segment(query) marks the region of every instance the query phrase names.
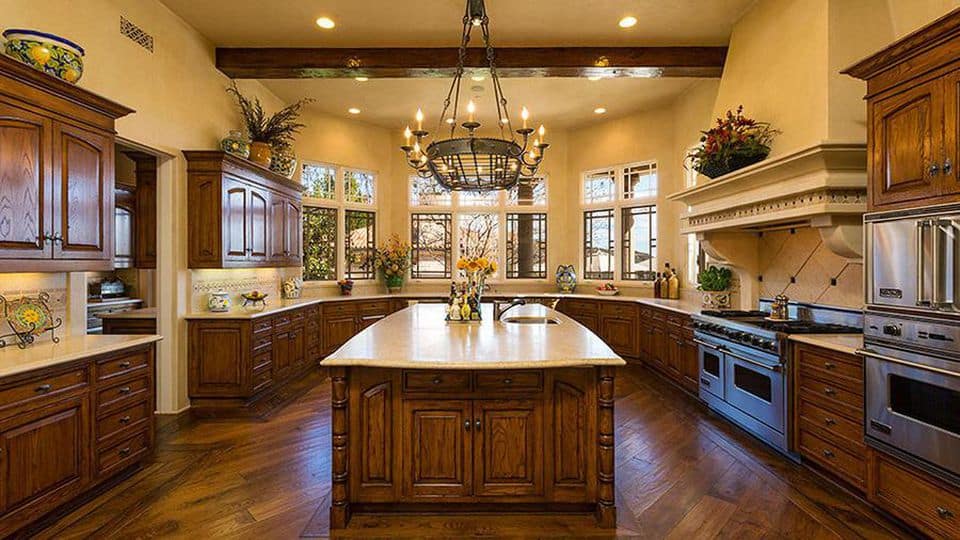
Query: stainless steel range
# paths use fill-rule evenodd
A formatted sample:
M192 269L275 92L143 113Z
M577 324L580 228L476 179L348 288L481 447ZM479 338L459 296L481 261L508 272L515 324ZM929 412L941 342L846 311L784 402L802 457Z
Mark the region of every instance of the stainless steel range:
M806 318L787 321L773 321L765 319L769 311L735 311L713 312L705 311L694 317L695 339L699 346L700 397L713 409L782 452L790 456L789 426L790 412L789 408L791 385L788 366L789 348L788 335L798 333L817 334L859 333L859 313L807 306L799 306ZM792 305L794 318L798 313L798 306Z

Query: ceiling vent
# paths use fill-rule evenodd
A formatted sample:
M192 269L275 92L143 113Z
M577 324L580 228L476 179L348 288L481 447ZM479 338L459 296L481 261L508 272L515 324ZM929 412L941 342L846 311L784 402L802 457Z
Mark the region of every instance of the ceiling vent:
M152 53L154 52L154 40L153 36L142 29L121 15L120 20L120 33L142 47Z

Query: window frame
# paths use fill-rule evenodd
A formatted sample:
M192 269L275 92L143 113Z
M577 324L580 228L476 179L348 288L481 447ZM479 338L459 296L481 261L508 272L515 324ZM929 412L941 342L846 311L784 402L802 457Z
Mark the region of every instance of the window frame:
M379 172L374 170L350 166L341 165L324 161L304 159L299 163L297 180L302 184L302 172L304 166L315 166L335 169L334 199L327 199L311 197L304 194L302 198L302 206L307 207L319 207L337 210L336 252L336 266L334 280L316 280L304 281L305 286L312 284L318 286L335 284L339 279L347 278L345 274L347 266L346 257L347 250L346 239L346 214L348 210L370 212L374 214L374 242L375 246L380 244L381 229L379 221L380 213L379 203L380 199L378 186L380 178ZM348 172L353 172L372 175L373 181L373 202L369 204L346 201L346 176ZM365 284L372 284L377 282L375 272L372 278L357 279L353 278L356 283Z
M623 215L625 209L649 206L653 207L657 217L657 237L660 236L660 217L659 198L661 187L661 181L659 163L655 158L614 165L604 166L582 171L578 180L579 214L579 235L578 258L584 282L589 283L611 282L624 286L649 286L653 282L623 278L623 247L622 243ZM586 225L585 221L586 213L599 210L612 210L614 214L611 233L613 240L613 279L604 279L586 278L586 249ZM626 198L626 170L652 165L657 170L657 183L655 193L644 197ZM610 171L614 172L614 193L613 200L601 201L587 201L585 189L588 177L599 175ZM659 248L653 266L655 271L660 263Z
M408 176L405 195L407 202L407 242L413 243L412 216L416 214L449 214L451 218L451 276L446 278L432 277L409 278L412 283L436 283L440 280L451 280L457 277L455 265L460 256L460 240L459 221L461 215L484 214L493 214L497 216L498 229L497 240L497 263L499 267L496 274L486 281L491 284L516 283L547 283L551 281L549 271L549 248L546 252L545 276L541 278L508 278L506 270L507 215L512 214L544 214L546 225L544 234L549 238L550 174L539 174L534 177L542 179L544 186L544 203L540 205L509 204L509 190L497 190L497 203L493 205L478 205L464 204L460 199L460 192L451 192L450 204L414 205L412 199L413 182L418 178L415 174Z

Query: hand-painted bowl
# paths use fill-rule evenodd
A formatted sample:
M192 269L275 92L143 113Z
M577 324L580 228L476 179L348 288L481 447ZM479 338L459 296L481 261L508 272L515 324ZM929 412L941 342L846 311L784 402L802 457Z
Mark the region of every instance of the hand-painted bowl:
M83 73L83 62L84 50L78 45L64 38L51 34L39 31L20 29L8 29L1 34L6 39L5 54L38 70L71 83L76 83L81 77Z

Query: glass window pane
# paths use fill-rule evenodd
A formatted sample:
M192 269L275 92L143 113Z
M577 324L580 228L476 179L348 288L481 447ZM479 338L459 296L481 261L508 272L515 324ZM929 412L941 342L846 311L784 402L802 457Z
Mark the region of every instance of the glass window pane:
M543 213L530 214L526 213L507 214L506 278L535 279L541 279L546 278L547 232L547 215Z
M345 170L344 175L345 181L344 185L346 202L366 204L374 204L374 186L375 180L373 174L361 171Z
M584 178L583 183L583 201L587 204L613 201L615 196L615 174L613 170L587 174Z
M458 216L458 227L460 254L467 257L486 257L490 259L496 259L499 248L499 220L497 214L483 213L474 213L472 214L462 214Z
M352 279L374 279L374 257L376 233L375 228L375 213L363 211L346 210L345 215L345 240L346 244L345 277Z
M303 163L301 174L301 182L304 187L304 196L321 199L333 200L335 197L336 168L332 166L308 163Z
M658 180L657 166L656 162L649 162L626 168L624 172L624 199L652 198L657 196Z
M500 200L499 197L500 191L487 191L483 192L465 191L458 192L459 204L463 206L497 206Z
M303 239L304 259L303 280L336 280L337 238L337 209L304 206L303 211Z
M545 206L547 203L547 198L546 179L541 177L536 177L532 178L521 178L517 185L512 188L508 191L508 204L514 206Z
M450 206L452 198L451 192L443 187L433 178L422 178L418 176L412 176L410 179L410 206Z
M652 281L657 267L656 260L656 247L657 211L655 205L622 209L622 252L621 267L622 279Z
M609 280L614 278L614 244L613 229L614 209L609 209L584 212L584 278L589 279Z
M442 278L449 279L451 275L452 227L452 214L422 214L416 213L411 215L412 262L411 277L417 279Z

